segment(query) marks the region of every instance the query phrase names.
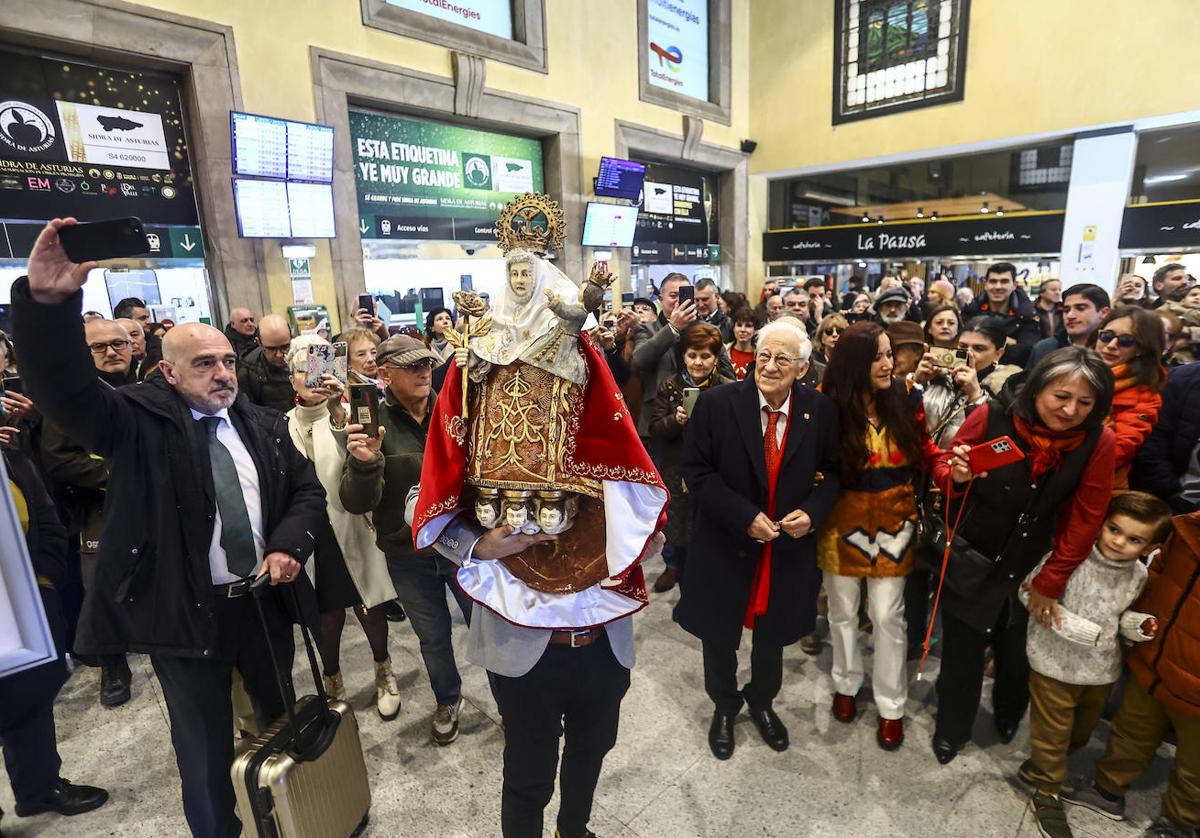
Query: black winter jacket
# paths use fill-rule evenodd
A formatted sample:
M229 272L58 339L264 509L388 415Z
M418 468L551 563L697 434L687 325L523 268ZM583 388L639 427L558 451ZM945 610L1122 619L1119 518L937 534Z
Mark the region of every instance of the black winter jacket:
M1157 495L1170 503L1176 514L1186 514L1196 510L1197 506L1178 497L1181 489L1180 481L1193 460L1193 453L1200 440L1200 361L1173 368L1169 373L1158 422L1136 455L1130 475L1130 487Z
M295 406L295 392L291 382L291 377L287 370L269 363L262 348L258 347L238 359L238 380L239 388L253 404L275 409L285 414Z
M108 461L109 473L105 521L94 583L86 595L75 648L83 654L111 654L125 651L203 657L212 655L216 628L213 616L213 588L208 557L216 510L206 437L184 402L162 376L154 376L141 385L115 391L98 380L84 342L79 292L61 304L34 303L24 276L12 288L14 340L25 349L21 368L31 398L65 433ZM326 510L325 494L309 462L293 447L282 413L254 406L241 393L228 413L258 471L266 553L280 551L305 562L311 554ZM312 605L312 589L303 573L296 584L303 607Z

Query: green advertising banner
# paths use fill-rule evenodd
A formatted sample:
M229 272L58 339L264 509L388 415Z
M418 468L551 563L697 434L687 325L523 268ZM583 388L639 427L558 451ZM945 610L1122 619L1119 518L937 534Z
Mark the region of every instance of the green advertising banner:
M541 144L538 140L371 112L352 110L349 115L359 213L359 230L364 238L427 239L494 242L494 224L500 209L517 194L543 191L543 165Z

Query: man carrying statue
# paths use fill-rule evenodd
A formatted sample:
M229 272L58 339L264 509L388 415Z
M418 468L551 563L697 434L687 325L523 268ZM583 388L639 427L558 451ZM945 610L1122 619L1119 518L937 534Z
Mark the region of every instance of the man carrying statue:
M644 450L602 353L582 329L588 314L601 304L609 276L595 269L581 289L544 257L551 246L561 247L564 220L556 204L544 196L528 194L517 197L503 211L496 229L506 256L507 281L487 317L465 297L457 301L468 320L452 337L459 369L448 376L434 409L419 486L410 491L407 511L417 548L433 547L459 565L457 583L478 607L469 627L468 658L489 671L505 729L502 829L505 838L542 836L543 811L553 795L560 740L565 734L556 835L562 838L584 838L603 758L616 741L620 705L634 660L632 615L648 603L640 562L660 547L668 493Z

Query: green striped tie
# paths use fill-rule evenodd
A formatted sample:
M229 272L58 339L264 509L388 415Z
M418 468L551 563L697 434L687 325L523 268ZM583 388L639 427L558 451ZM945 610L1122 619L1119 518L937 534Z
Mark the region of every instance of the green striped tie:
M217 431L221 418L213 416L202 418L206 432L217 505L221 518L221 530L220 543L226 553L228 570L239 577L248 577L255 569L258 563L252 529L245 500L235 464L230 452L217 436Z

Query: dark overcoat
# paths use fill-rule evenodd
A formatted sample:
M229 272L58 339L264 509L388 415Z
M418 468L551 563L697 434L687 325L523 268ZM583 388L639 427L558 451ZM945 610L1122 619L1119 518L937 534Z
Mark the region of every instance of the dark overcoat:
M705 641L726 648L738 648L757 563L763 547L745 532L759 511L767 512L768 488L758 390L752 378L703 392L685 429L681 469L692 499L693 519L687 570L676 615L682 628ZM811 534L796 540L783 533L774 541L768 610L756 623L756 638L768 643L791 644L814 630L821 571L817 568L815 535L831 511L839 491L837 410L831 401L816 391L795 383L791 397L791 419L783 453L776 497L776 520L800 507L812 518Z

